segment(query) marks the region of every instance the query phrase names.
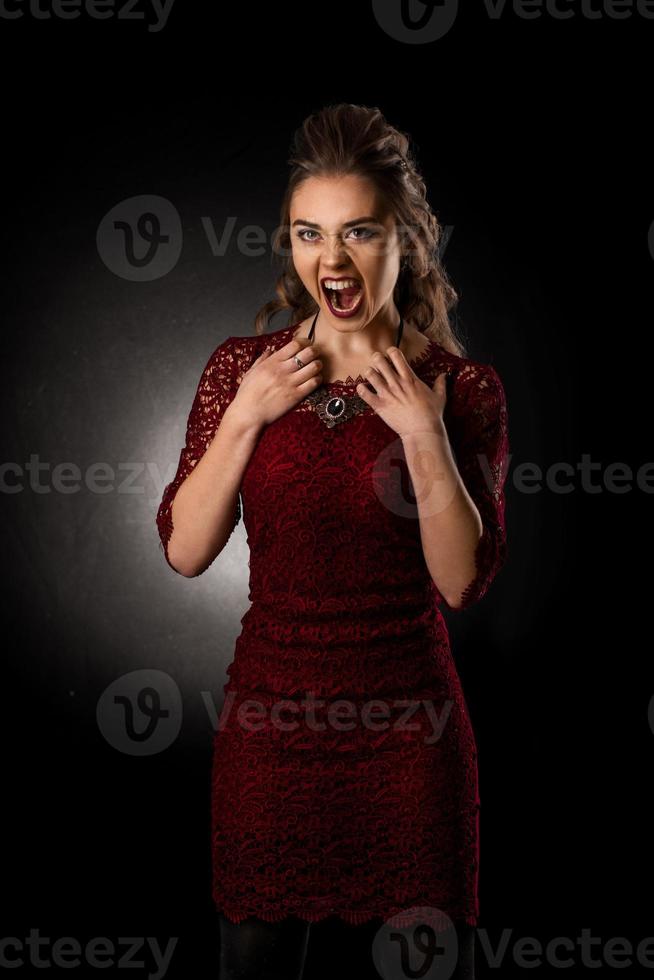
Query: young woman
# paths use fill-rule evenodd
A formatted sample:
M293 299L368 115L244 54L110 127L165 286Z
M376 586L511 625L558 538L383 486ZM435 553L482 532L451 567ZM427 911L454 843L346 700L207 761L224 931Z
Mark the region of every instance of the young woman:
M229 336L212 353L197 387L176 477L166 488L156 517L166 560L180 575L198 576L215 561L243 513L250 550L250 607L242 619L214 746L212 814L213 894L221 925L221 977L301 977L311 923L333 915L366 931L373 956L382 955L373 933L386 923L409 928L429 918L459 939L455 977L473 977L474 928L478 914L479 804L476 743L440 606L459 611L482 598L506 558L504 487L508 449L507 410L502 383L494 368L468 359L450 327L448 312L457 299L437 256L441 231L404 135L388 123L378 109L346 104L327 107L306 119L294 137L291 170L274 245L285 254L274 300L259 311L253 336ZM289 310L290 325L264 333L274 313Z

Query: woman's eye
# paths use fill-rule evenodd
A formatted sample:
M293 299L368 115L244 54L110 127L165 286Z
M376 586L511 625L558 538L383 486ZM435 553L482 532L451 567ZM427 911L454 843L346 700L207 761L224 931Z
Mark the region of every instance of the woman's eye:
M316 234L318 233L310 229L303 229L298 232L298 238L304 241L313 241L316 239L310 239L304 238L304 235L309 234Z
M352 232L363 232L365 233L363 237L367 238L374 237L375 233L371 229L363 227L357 227L353 229L352 228ZM357 236L357 240L361 240L361 236Z

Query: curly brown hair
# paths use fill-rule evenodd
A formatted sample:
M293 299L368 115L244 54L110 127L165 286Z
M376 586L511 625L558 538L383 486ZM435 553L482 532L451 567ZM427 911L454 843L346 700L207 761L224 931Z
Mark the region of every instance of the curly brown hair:
M296 272L291 255L290 205L293 195L302 182L311 177L335 177L355 175L369 178L386 200L392 202L397 227L410 229L410 249L405 240L401 246L402 260L393 298L405 321L410 320L420 331L452 353L465 357L465 346L455 334L449 319L449 311L458 302L458 295L450 282L438 256L443 229L426 199L426 186L411 151L409 136L389 124L379 108L345 103L326 106L306 118L294 133L288 163L292 168L281 206L280 223L272 237L273 253L282 260L282 269L275 286L276 298L266 303L255 316L255 330L258 335L263 333L276 313L284 309L292 311L289 325L315 314L318 306Z

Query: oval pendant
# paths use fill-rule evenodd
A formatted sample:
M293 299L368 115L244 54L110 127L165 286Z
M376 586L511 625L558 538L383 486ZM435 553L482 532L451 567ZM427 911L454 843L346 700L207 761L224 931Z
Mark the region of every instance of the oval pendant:
M344 397L339 395L326 395L320 388L310 394L306 398L320 418L328 427L332 427L354 417L369 407L358 395Z
M331 418L336 419L340 417L346 409L345 401L337 396L329 399L325 407L326 411Z

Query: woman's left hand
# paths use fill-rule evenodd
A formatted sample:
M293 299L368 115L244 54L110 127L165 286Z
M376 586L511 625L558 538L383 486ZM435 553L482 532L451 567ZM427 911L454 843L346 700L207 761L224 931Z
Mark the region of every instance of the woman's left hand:
M357 385L356 392L383 420L391 428L402 438L410 434L431 429L441 432L444 428L443 413L447 400L445 379L448 372L440 372L431 388L416 376L401 350L393 346L386 349L387 358L377 351L373 355L369 367L364 373L367 381L375 388L373 393L364 382Z

